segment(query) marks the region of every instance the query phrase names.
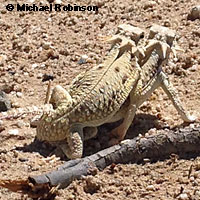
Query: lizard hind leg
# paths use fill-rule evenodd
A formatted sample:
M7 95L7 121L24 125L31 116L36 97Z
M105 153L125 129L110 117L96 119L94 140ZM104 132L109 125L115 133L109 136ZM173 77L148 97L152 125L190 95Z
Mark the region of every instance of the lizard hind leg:
M114 136L109 142L109 145L114 145L118 143L123 140L127 132L127 131L131 124L134 118L137 108L137 106L133 103L131 103L128 108L128 110L124 117L124 119L122 123L123 124L121 124L117 127L111 131L111 137Z
M178 97L178 95L173 86L169 81L167 76L163 73L165 72L161 72L159 75L160 84L163 89L169 98L172 102L174 106L183 120L186 122L193 122L197 119L195 118L197 117L190 115L189 114L182 106L181 102Z

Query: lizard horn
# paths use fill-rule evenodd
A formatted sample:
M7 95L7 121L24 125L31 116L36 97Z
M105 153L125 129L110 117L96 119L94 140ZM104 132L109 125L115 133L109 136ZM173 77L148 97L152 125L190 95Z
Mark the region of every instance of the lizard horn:
M163 43L161 43L161 46L162 56L165 60L166 59L167 53L167 51L169 47L167 44Z

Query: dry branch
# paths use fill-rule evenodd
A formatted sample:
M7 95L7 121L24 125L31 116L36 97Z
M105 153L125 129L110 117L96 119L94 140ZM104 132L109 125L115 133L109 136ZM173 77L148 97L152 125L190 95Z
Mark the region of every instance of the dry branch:
M191 126L174 130L166 130L162 133L155 135L147 137L140 138L138 137L134 139L130 140L118 145L113 146L90 156L81 159L73 160L67 162L61 166L56 170L46 174L38 176L32 176L28 179L34 183L41 184L48 183L53 186L58 185L63 188L70 184L74 179L78 179L85 175L91 174L96 168L100 169L100 170L113 163L128 163L130 162L135 163L142 162L144 158L148 158L152 160L157 160L169 156L173 153L182 156L187 153L198 154L200 153L200 124L198 124L197 127L191 127Z
M61 166L56 170L43 175L35 176L30 176L28 179L28 183L42 190L42 186L50 185L49 190L51 187L59 185L60 188L63 188L70 184L74 179L79 179L85 175L93 174L98 170L96 169L102 170L107 166L113 163L135 163L142 162L144 158L148 158L153 161L164 158L168 157L172 154L178 154L179 156L183 156L189 154L187 153L197 155L200 153L200 126L199 122L196 126L190 126L174 130L165 130L161 133L151 136L142 138L138 137L133 139L111 147L106 149L87 157L81 159L73 160L67 162ZM0 184L1 186L9 188L8 186L1 184L3 183L0 179ZM29 190L29 194L31 193Z

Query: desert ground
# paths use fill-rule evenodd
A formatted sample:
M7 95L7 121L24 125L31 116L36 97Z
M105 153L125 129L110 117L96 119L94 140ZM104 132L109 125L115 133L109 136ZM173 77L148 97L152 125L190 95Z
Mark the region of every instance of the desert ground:
M106 1L94 0L75 1L57 0L43 0L11 1L1 0L0 15L0 89L6 93L11 102L12 110L33 106L39 106L44 104L47 87L47 82L42 82L43 74L54 75L53 86L58 84L67 88L74 77L84 70L88 69L101 62L103 58L109 49L109 45L102 42L99 37L113 34L119 24L126 23L134 25L144 29L147 33L152 24L162 25L177 31L177 45L184 51L178 51L176 59L171 55L167 65L163 67L177 91L184 106L190 113L200 118L200 19L190 20L187 17L193 7L200 4L200 1L190 0L171 0L167 1L161 0L129 0L125 1L119 0ZM56 200L101 200L106 199L133 200L156 199L168 200L172 199L189 200L200 200L200 157L196 156L183 159L172 156L161 161L139 164L129 163L116 165L114 173L110 173L110 167L98 172L95 176L84 177L83 179L73 181L67 188L60 190ZM44 173L50 171L65 162L66 158L57 156L51 157L54 148L45 142L35 142L36 129L30 126L30 120L34 117L34 113L12 119L0 120L0 179L16 179ZM153 134L159 129L179 127L183 126L182 120L163 90L157 89L152 95L140 108L125 138L132 138L138 135ZM81 5L87 6L92 5L98 6L98 12L88 11L62 11L58 12L30 11L7 11L5 7L8 3L15 5L25 3L29 5L34 4L38 5L42 4ZM107 147L107 143L101 133L95 138L87 141L84 146L84 156L89 155ZM12 192L4 188L0 188L0 199L4 200L13 199L11 200L31 199L27 196ZM191 167L193 165L190 177L187 176ZM100 130L105 128L100 126Z

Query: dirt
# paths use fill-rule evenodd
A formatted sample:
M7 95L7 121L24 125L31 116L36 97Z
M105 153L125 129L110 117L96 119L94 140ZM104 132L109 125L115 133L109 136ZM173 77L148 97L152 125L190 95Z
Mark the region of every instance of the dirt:
M54 75L53 87L57 84L67 87L74 77L82 71L100 62L110 46L104 44L99 40L99 36L112 34L120 23L129 23L148 30L153 23L166 26L177 31L179 37L177 43L183 51L179 51L176 58L171 57L168 65L163 68L176 88L185 108L196 116L200 117L200 52L199 48L200 40L200 23L199 19L193 21L186 19L193 6L200 4L200 1L190 0L171 0L167 1L159 0L152 1L120 0L105 1L95 0L81 1L81 5L97 5L99 8L98 12L80 12L74 11L68 12L64 11L58 12L39 12L30 11L24 12L6 11L5 7L8 1L2 0L0 7L0 88L7 92L13 108L23 108L34 105L38 106L44 104L47 83L42 81L43 74ZM110 173L110 166L93 176L74 181L65 189L59 191L56 200L69 199L91 200L104 199L188 199L196 200L200 199L200 157L196 157L189 159L169 159L152 163L147 163L142 165L136 164L116 165L114 172ZM14 119L2 120L0 124L0 179L12 179L25 178L29 176L43 173L51 170L63 163L65 159L50 155L55 148L47 144L35 141L35 128L30 128L30 120L35 116L32 114ZM144 135L150 132L156 132L157 129L172 128L176 126L182 126L183 122L164 92L159 89L153 93L150 99L141 106L126 138L132 138L140 134ZM101 138L102 134L85 144L84 156L95 152L106 147L107 142ZM0 199L30 199L26 196L11 192L5 188L0 188ZM40 5L41 2L48 5L48 1L31 0L27 1L9 1L11 3L23 3ZM80 2L62 0L62 5L80 5ZM80 64L83 55L87 55L86 63ZM189 177L189 169L193 169ZM60 1L56 0L53 4Z

